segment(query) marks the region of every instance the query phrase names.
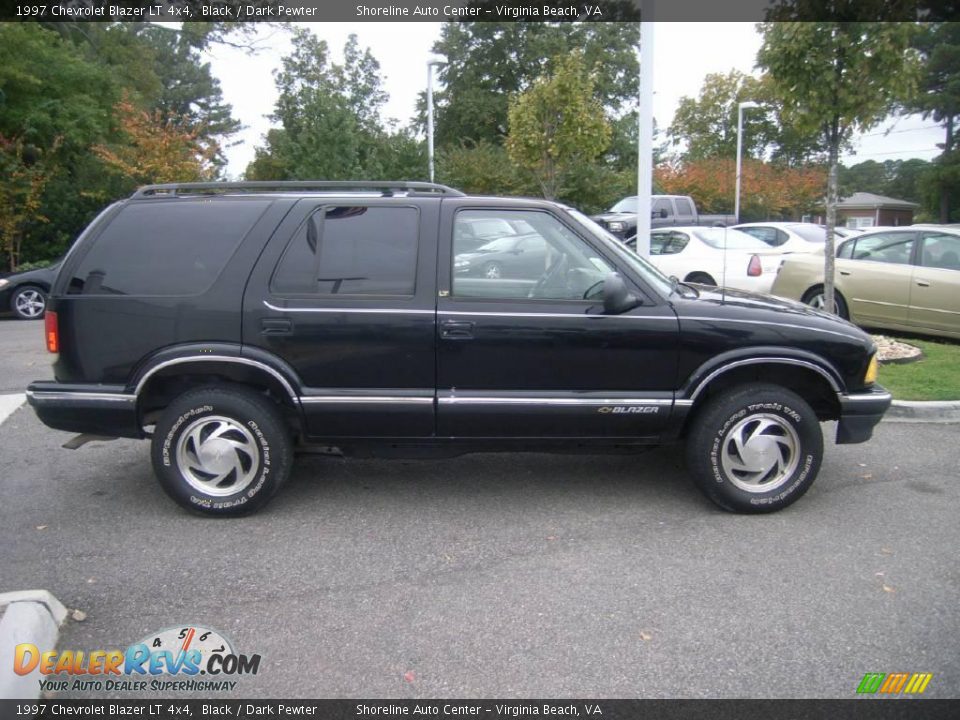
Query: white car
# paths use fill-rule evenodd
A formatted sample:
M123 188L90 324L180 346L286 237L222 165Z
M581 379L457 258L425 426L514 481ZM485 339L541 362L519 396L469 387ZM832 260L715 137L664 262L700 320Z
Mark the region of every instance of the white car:
M747 234L729 228L692 226L657 229L651 232L649 261L667 275L674 276L682 281L765 293L769 293L782 258L782 252ZM636 243L628 243L634 250Z
M793 253L797 252L806 253L823 249L826 239L826 228L812 223L790 222L758 222L740 224L732 227L763 241L768 247L775 248L782 253Z

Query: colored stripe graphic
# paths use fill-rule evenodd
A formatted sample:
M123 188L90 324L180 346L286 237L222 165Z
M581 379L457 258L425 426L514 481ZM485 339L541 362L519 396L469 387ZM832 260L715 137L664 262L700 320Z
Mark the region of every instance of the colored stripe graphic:
M860 694L870 694L879 693L889 695L894 695L900 693L918 695L924 693L932 678L932 673L866 673L855 691Z

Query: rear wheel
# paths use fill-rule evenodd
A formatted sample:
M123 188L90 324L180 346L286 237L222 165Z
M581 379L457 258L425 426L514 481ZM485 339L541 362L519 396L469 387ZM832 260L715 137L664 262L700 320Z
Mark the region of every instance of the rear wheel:
M500 279L503 273L502 268L499 263L493 262L485 264L483 271L484 278L493 279Z
M826 310L823 285L819 285L812 288L805 293L801 301L815 309ZM849 320L849 313L847 305L842 295L835 288L834 297L834 314L845 320Z
M46 294L41 288L29 285L20 288L14 293L11 299L11 308L19 319L28 320L40 319L44 316L46 305Z
M714 398L702 407L693 421L686 445L687 467L696 485L714 503L728 511L750 513L772 512L787 507L807 491L818 473L823 453L823 441L818 419L808 404L792 391L775 385L762 384L733 388Z
M268 398L246 390L221 387L206 387L184 393L168 406L157 423L152 442L152 463L161 486L170 497L183 507L210 516L235 516L255 512L265 505L289 476L293 456L291 439L279 410Z

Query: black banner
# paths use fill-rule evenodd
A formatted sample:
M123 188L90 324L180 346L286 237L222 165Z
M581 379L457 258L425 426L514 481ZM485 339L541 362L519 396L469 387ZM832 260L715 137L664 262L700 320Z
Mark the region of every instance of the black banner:
M764 21L768 20L835 21L901 21L958 19L957 3L951 0L733 0L559 0L36 0L0 0L0 20L33 21L118 21L343 22L473 21L490 22L616 22L645 20L677 22L692 21Z
M418 700L98 700L52 700L30 701L0 700L0 717L4 720L55 717L84 718L148 718L152 720L205 720L217 718L321 718L325 720L390 718L426 718L512 720L519 718L596 718L606 720L639 720L647 718L661 720L757 720L821 718L825 720L908 720L914 718L929 720L953 720L960 716L960 700L880 699L863 699L845 700Z

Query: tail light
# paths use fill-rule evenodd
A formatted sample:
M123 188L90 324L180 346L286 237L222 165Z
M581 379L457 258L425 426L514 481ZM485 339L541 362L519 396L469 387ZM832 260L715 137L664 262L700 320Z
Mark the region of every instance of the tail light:
M58 319L56 312L48 310L45 314L45 333L47 350L52 353L59 353L59 342Z
M757 277L762 275L762 265L759 256L753 255L748 263L747 275L751 277Z

